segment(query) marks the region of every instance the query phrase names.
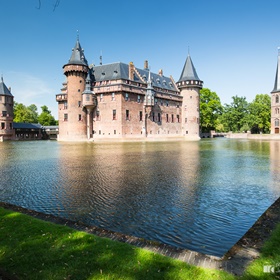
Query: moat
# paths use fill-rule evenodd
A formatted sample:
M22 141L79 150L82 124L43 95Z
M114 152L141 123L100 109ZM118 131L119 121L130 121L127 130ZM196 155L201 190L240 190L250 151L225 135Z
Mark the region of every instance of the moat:
M280 148L280 141L260 141L221 139L206 139L196 142L158 142L112 143L64 143L53 141L17 142L3 142L0 146L0 172L1 176L0 193L0 201L6 202L41 212L58 216L126 234L157 241L177 247L189 249L216 256L222 256L254 223L258 218L280 195L280 160L278 156Z

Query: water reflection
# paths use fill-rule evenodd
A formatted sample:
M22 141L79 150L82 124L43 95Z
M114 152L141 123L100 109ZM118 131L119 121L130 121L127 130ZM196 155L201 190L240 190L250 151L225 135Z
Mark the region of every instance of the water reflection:
M280 148L278 142L242 141L223 139L206 139L198 142L136 143L109 143L105 144L85 143L37 142L5 142L0 145L1 158L0 162L2 183L0 189L1 200L39 211L61 216L116 231L210 254L220 256L226 252L248 229L262 213L279 195L279 176L277 171L280 163L276 153Z

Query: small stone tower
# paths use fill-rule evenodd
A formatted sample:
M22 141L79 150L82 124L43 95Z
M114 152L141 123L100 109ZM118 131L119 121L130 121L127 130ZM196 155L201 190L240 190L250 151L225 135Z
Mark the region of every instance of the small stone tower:
M77 39L75 46L72 50L72 54L70 58L68 63L63 66L64 73L67 78L66 87L62 90L61 95L57 95L56 98L59 104L59 136L58 140L73 140L86 139L88 134L87 125L87 111L83 104L83 93L85 89L86 80L89 70L88 64L78 38Z
M280 119L280 48L278 48L278 58L276 71L276 75L275 80L274 87L271 93L271 134L279 134L280 132L280 123L279 125Z
M151 74L149 69L149 73L147 83L147 88L146 93L144 99L144 104L143 104L145 115L145 131L144 136L147 136L148 134L148 128L150 125L152 115L154 106L155 104L154 98L155 94L155 91L152 85Z
M14 137L13 122L13 104L14 106L13 95L11 94L11 90L7 88L3 80L3 77L1 77L0 88L0 141L6 140L10 140Z
M199 79L192 61L190 55L188 55L183 69L179 80L176 84L181 93L183 97L182 112L182 134L187 137L196 140L200 139L200 90L203 86L203 82Z

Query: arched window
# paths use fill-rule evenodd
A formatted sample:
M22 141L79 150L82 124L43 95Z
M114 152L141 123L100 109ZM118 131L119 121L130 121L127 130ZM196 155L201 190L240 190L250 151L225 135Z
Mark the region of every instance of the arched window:
M278 127L279 125L279 119L275 119L275 127Z
M278 103L279 103L279 95L276 95L275 102Z
M275 114L279 114L279 108L275 108Z

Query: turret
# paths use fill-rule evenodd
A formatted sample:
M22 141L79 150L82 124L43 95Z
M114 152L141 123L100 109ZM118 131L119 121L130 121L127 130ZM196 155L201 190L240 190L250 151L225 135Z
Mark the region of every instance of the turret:
M64 93L60 101L57 94L57 100L59 103L59 140L69 140L82 139L87 137L87 115L86 111L83 106L83 93L85 89L86 82L86 78L89 70L88 64L84 54L84 50L82 49L78 37L76 43L72 51L72 53L68 63L63 66L64 73L67 78L67 94Z
M1 126L0 127L0 141L6 140L8 139L12 139L14 131L13 130L13 107L14 103L10 88L8 89L4 82L3 77L1 77L0 88L0 122Z
M271 93L271 134L279 134L280 132L280 85L280 48L278 48L278 57L277 61L276 74L275 78L274 87Z
M196 71L192 61L190 55L188 55L183 69L180 78L176 84L180 92L183 97L182 112L182 133L183 135L193 139L200 139L200 111L199 113L200 105L200 90L203 86L203 82L199 78Z
M154 96L155 92L152 85L151 74L149 70L149 74L147 84L147 89L144 101L144 105L147 106L154 106Z
M86 84L85 89L82 94L82 104L84 109L86 110L87 116L86 125L87 123L87 137L89 140L92 136L91 132L93 131L93 118L92 113L97 104L97 99L95 94L92 90L91 84L92 84L91 78L90 75L90 71L89 69L86 80Z

